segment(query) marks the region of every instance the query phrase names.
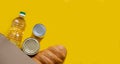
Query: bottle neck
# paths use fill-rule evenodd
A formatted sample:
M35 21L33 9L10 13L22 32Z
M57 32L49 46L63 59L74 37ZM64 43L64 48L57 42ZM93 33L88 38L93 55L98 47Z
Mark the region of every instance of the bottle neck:
M24 17L26 16L19 15L19 17L25 18Z

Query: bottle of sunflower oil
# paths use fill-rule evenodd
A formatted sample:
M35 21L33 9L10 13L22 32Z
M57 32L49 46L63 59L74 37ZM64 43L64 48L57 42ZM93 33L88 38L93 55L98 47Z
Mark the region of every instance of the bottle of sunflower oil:
M20 12L19 16L15 18L12 22L11 26L8 32L8 35L7 36L10 41L14 44L20 48L21 42L22 42L23 32L25 29L25 24L26 26L25 21L25 19L24 18L26 14L24 13L26 12Z

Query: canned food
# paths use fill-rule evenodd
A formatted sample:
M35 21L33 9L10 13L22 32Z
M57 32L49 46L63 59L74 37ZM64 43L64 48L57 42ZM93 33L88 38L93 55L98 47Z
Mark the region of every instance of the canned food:
M36 24L33 29L33 35L37 37L43 37L46 31L46 29L44 25L42 24Z
M23 43L22 48L23 52L28 55L31 56L33 56L38 53L39 49L40 49L40 45L38 41L39 40L37 40L33 38L27 38Z

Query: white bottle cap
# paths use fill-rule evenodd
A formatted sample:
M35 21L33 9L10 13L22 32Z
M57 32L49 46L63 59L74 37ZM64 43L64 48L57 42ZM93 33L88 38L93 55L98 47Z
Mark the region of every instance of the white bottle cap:
M42 24L36 24L33 29L33 35L39 37L45 36L44 35L46 31L46 29L44 25Z
M26 13L21 11L20 14L20 16L24 16L23 17L27 14Z

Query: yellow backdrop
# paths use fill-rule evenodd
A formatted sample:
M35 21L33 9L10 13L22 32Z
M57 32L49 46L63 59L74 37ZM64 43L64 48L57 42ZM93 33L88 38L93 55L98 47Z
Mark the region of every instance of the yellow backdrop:
M0 32L6 35L9 28L13 19L18 16L20 10L21 11L25 11L27 15L26 16L26 25L27 23L26 29L24 33L23 40L24 42L24 39L31 36L33 26L37 23L41 23L45 25L47 29L47 32L44 39L42 40L41 45L41 50L42 50L50 46L60 44L64 45L67 48L68 52L66 60L64 64L120 64L120 36L119 25L120 23L116 21L112 22L112 21L105 20L104 12L105 7L104 9L104 0L4 0L0 1ZM110 15L109 13L108 16Z

